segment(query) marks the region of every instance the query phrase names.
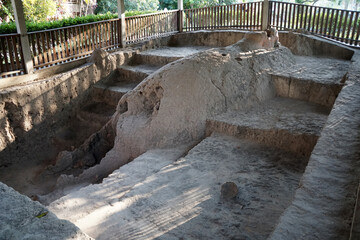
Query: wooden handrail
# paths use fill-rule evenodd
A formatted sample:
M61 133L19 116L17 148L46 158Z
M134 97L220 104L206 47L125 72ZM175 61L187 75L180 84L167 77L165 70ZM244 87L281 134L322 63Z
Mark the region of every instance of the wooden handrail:
M139 18L144 17L153 16L166 13L172 13L180 11L178 10L170 10L166 11L161 11L154 13L145 14L132 16L126 17L125 19L135 18L137 17Z
M336 40L342 43L352 46L358 46L359 45L360 24L359 23L360 11L356 11L339 9L298 4L273 1L270 1L269 16L269 22L271 26L281 30L305 29L311 33L320 36Z
M16 33L12 33L10 34L0 34L0 37L3 38L13 36L17 36L21 34Z
M87 23L74 25L66 26L67 27L54 28L38 31L27 32L29 33L27 34L34 34L42 32L46 32L58 30L73 28L84 26L94 25L95 24L108 22L119 21L119 18L115 18L117 19L111 19L99 21Z
M263 22L267 22L267 25L281 30L305 29L313 34L332 39L351 46L360 46L360 11L346 10L333 8L313 6L294 3L281 2L270 0L268 9L265 9L262 1L180 10L172 10L127 17L125 19L126 29L126 43L128 44L172 34L179 31L190 31L212 29L234 29L261 30ZM116 48L121 46L121 22L118 18L106 20L32 32L28 33L31 52L35 68L43 67L86 56L97 48ZM1 57L0 70L1 75L23 73L24 65L21 44L19 40L20 34L0 34L0 53ZM263 20L263 11L267 11L267 17Z
M331 9L338 10L352 12L360 12L360 11L351 10L343 9L333 8L318 6L309 5L296 3L284 2L269 0L269 2L273 2L277 3L288 4L299 6L306 6L315 8L328 9L333 10Z

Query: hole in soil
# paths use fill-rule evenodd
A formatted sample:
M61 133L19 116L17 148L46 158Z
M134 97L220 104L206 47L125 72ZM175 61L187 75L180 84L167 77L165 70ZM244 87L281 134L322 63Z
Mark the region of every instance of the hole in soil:
M166 191L182 193L171 197L175 206L184 199L191 201L199 197L195 205L208 209L212 216L219 216L217 219L199 213L190 224L183 224L170 232L177 235L210 220L214 227L221 225L221 232L234 234L244 232L238 221L240 215L246 222L250 214L256 219L266 218L266 223L256 222L253 232L262 231L263 237L270 232L284 209L289 205L310 156L337 96L346 80L342 70L346 71L346 64L336 62L338 72L333 72L333 77L320 78L311 69L322 69L328 74L333 63L328 60L295 56L299 64L292 68L272 73L271 81L277 95L247 109L224 113L207 120L206 130L208 137L177 161L169 163L168 169L158 169L151 173L158 174L150 183L157 182L157 191L151 192L150 196ZM18 189L22 189L24 193L32 195L43 195L53 190L56 185L56 179L60 174L78 176L85 170L97 165L114 145L115 133L109 121L117 106L120 114L128 111L128 101L122 101L117 105L122 95L130 89L129 82L137 84L139 79L148 76L159 68L141 67L134 73L128 69L119 69L110 74L108 78L96 85L83 105L75 110L75 114L63 117L63 121L50 126L39 127L2 153L3 155L30 150L43 166L34 170L38 172L35 178L29 175L21 176L27 178L33 188L27 192L29 186L17 185ZM139 104L147 114L146 118L155 117L165 101L160 104L165 90L160 85L156 85L149 91L139 92L138 97L144 101ZM228 201L216 199L220 185L230 179L240 186L239 194ZM42 146L48 150L22 148L21 143L35 135L34 143L41 141L38 133L49 129L53 130ZM145 182L131 190L139 191L152 189L149 182ZM12 118L24 119L23 115L8 114L10 127L14 128ZM191 162L191 170L196 173L188 178L183 173L189 165L187 161ZM152 54L134 63L157 60L163 62ZM8 103L5 107L6 111L16 111L16 104ZM104 176L95 175L92 183L101 183ZM245 65L251 60L235 58L233 62L240 61ZM11 164L1 163L0 169L11 168ZM140 199L132 207L142 206L144 200ZM203 185L191 185L202 181L198 176L205 178ZM134 77L131 81L124 83L124 78ZM232 222L220 220L225 216ZM168 214L164 207L163 218ZM20 159L25 159L26 154L20 155ZM140 175L147 174L147 167ZM131 161L138 156L134 156L126 160ZM117 201L121 201L122 197L116 197ZM203 153L203 159L197 158ZM182 183L191 180L191 184ZM220 133L220 137L213 133Z

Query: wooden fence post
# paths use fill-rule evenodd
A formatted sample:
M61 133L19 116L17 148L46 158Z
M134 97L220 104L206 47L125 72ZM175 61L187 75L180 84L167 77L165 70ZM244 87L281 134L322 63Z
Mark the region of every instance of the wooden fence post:
M120 32L117 34L120 34L120 47L123 48L126 46L126 30L125 13L125 9L124 0L117 0L118 16L120 18L121 22Z
M264 0L263 3L262 15L262 19L261 30L266 30L268 28L269 22L268 23L269 17L269 0Z
M26 27L23 9L22 1L20 0L11 0L14 11L15 18L17 30L17 33L20 34L21 49L23 57L22 61L24 62L25 73L29 74L33 72L33 62L31 54L29 40Z
M183 5L183 0L178 0L178 12L177 16L178 20L178 30L179 32L183 32L183 8L184 10Z

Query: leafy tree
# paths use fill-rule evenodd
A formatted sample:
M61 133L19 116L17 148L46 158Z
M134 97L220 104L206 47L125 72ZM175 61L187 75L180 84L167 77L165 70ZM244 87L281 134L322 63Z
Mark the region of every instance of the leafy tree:
M125 0L125 9L128 11L151 11L158 10L159 8L159 1L157 0ZM97 8L95 10L95 14L101 14L109 12L112 13L116 13L117 11L117 0L98 0L97 4Z
M135 10L140 11L153 10L164 9L166 8L170 10L173 9L177 9L177 0L134 0L136 1L129 0L125 0L125 6L127 11L131 11ZM198 8L210 6L221 5L226 5L233 4L237 2L236 0L207 0L203 1L199 0L184 0L184 9L194 8ZM98 0L98 6L95 11L95 13L104 13L108 12L115 13L117 10L117 4L116 0Z
M348 9L349 7L349 5L351 0L338 0L337 4L338 2L338 6L339 4L341 6L344 2L344 9ZM356 2L356 0L355 0L355 4Z
M12 7L11 0L0 0L0 22L8 20L13 21L14 21L13 11Z
M196 0L184 0L184 7L185 9L194 8L198 8L211 6L222 5L226 5L233 4L237 2L236 0L208 0L204 1ZM164 8L171 9L176 9L177 7L177 0L160 0L160 6L163 10Z
M108 12L112 13L116 13L117 11L117 1L115 0L98 0L97 2L97 6L95 10L94 11L95 14L103 14Z
M360 6L360 0L355 0L355 8L354 6L355 9L353 10L357 11L358 9L359 4Z
M56 7L57 9L56 2L53 0L23 0L23 4L25 19L27 21L33 22L46 21L48 17L53 17L56 13ZM0 18L4 20L8 17L10 21L14 21L14 16L12 7L11 2L11 0L0 0Z
M159 8L159 1L157 0L125 0L125 6L126 10L131 11L141 11L154 10L158 10Z
M24 12L25 17L27 20L36 22L41 21L46 21L48 17L50 17L56 14L56 2L52 0L23 0Z
M159 0L160 7L161 9L165 9L166 8L170 10L173 9L177 9L177 0Z
M313 5L317 3L319 0L295 0L296 3L301 4L309 4Z

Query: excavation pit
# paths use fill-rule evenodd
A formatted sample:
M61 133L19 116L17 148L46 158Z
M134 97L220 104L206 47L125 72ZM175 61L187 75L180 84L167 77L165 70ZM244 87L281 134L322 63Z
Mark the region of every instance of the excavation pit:
M97 239L107 239L121 236L125 239L169 239L174 238L197 239L261 239L279 236L284 227L299 220L288 217L290 211L308 202L301 195L304 188L311 188L312 172L334 161L336 154L326 157L326 136L335 134L330 129L341 127L346 130L349 121L336 121L344 110L348 118L347 108L357 108L356 104L347 105L345 99L353 93L347 85L357 88L352 74L357 71L357 52L325 41L308 39L301 34L281 33L285 46L269 47L272 41L259 34L244 38L245 32L229 31L202 31L194 33L184 33L148 42L132 51L114 53L81 68L86 72L97 71L90 83L84 82L85 77L72 74L68 79L76 78L74 86L65 85L68 93L75 88L82 93L63 102L65 106L73 103L72 108L57 108L50 117L27 131L18 131L28 125L9 123L17 138L1 151L1 181L45 204L57 217L69 220L87 234ZM231 181L239 187L236 198L225 201L221 196L221 184ZM8 119L26 119L27 115L15 115L27 104L16 103L4 105ZM306 47L287 45L305 37ZM51 158L34 146L41 142L41 148L51 150ZM39 130L53 129L39 142ZM259 39L264 42L253 44L248 39ZM348 213L343 219L348 222L351 217ZM27 141L35 136L33 146ZM317 215L316 211L308 212L303 213ZM348 110L357 118L356 111ZM30 157L37 160L25 162ZM350 175L350 185L355 183ZM326 180L320 179L321 184L326 184ZM332 47L328 52L320 50ZM318 159L326 164L317 164ZM61 121L54 123L58 116ZM77 129L87 129L84 133ZM314 199L310 204L318 204ZM353 210L348 206L347 213ZM19 174L26 167L26 172Z

